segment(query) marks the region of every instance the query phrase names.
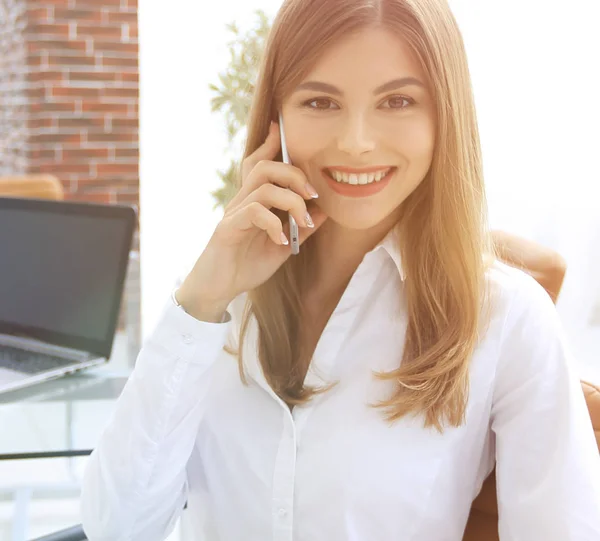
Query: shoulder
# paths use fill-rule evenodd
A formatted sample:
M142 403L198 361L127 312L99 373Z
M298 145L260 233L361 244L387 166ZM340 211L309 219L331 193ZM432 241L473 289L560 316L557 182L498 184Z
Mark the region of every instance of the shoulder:
M498 332L496 336L499 355L497 362L496 385L508 389L514 388L521 380L557 377L558 374L564 374L571 362L566 336L555 305L545 289L526 273L497 261L488 271L488 279L495 303L494 312L498 318Z

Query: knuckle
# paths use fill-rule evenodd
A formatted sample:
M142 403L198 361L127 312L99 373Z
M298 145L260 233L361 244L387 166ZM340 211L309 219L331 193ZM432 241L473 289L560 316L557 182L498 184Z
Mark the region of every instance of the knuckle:
M253 201L248 204L247 209L253 216L257 216L260 215L262 208L264 208L261 203L257 202L258 201Z

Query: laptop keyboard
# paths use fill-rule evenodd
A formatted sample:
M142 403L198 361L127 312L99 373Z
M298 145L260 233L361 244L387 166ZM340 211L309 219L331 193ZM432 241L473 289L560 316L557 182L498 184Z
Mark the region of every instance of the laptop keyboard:
M66 366L72 365L77 363L77 361L66 359L48 354L28 351L4 345L0 345L0 368L11 369L22 373L31 374L35 374Z

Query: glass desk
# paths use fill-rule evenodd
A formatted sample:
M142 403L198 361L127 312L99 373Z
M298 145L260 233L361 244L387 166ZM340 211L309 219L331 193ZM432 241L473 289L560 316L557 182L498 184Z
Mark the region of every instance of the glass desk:
M129 374L125 372L109 372L110 364L106 366L89 370L0 395L0 460L13 460L83 456L89 455L96 444L104 427L108 422Z

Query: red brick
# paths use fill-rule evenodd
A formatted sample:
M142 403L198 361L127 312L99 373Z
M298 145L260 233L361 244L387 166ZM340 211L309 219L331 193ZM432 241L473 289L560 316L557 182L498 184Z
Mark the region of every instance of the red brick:
M82 102L82 111L85 112L111 114L122 115L127 114L129 110L129 105L125 103L108 103L100 101L88 101L90 100Z
M103 41L95 40L93 44L94 50L100 52L116 52L125 54L138 55L138 43L121 43L114 41Z
M139 84L139 73L137 72L123 72L119 74L122 81L126 83L135 83Z
M31 35L38 36L42 35L55 36L59 36L67 38L69 35L69 25L62 23L60 24L53 23L49 24L27 24L24 31L24 35Z
M100 96L101 89L97 88L88 88L66 87L60 87L56 86L51 88L51 95L56 98L96 98Z
M115 148L115 158L117 159L126 158L130 158L139 159L139 148L135 147L136 148Z
M139 189L133 192L127 192L125 193L117 191L115 194L117 204L126 205L132 205L139 206Z
M129 129L139 129L139 120L136 118L127 119L115 118L112 121L112 127L114 130Z
M118 133L87 133L87 141L90 143L113 143L118 144L119 142L128 143L138 143L138 134L136 131L126 132L122 131Z
M44 101L46 102L42 102L34 103L30 104L30 113L48 112L52 112L75 113L75 103L59 103Z
M30 54L34 54L42 52L51 51L55 52L58 51L73 51L85 53L87 46L85 40L73 40L57 39L55 40L35 40L27 42L27 52Z
M94 9L67 9L59 7L54 8L54 17L56 21L62 21L64 20L80 22L82 21L100 23L101 21L101 13L98 7Z
M116 6L120 8L121 6L121 0L102 0L100 3L99 0L75 0L75 9L84 8L82 9L88 8L99 9L99 3L103 7Z
M52 54L48 56L48 64L51 68L60 66L64 67L79 66L92 67L96 65L96 61L95 57L91 56L87 56L83 54L75 55L77 56L57 55Z
M128 57L116 57L104 56L102 59L102 65L108 67L125 67L138 68L139 61L136 55Z
M111 193L104 191L103 192L83 193L84 192L73 193L69 193L65 194L65 199L71 201L101 203L107 204L111 203Z
M28 21L32 21L47 22L49 19L49 15L50 15L48 7L28 7L26 11L26 17Z
M77 37L91 37L95 40L103 41L112 40L117 41L121 39L122 32L120 26L109 26L87 25L77 23ZM94 41L94 46L97 44Z
M55 127L55 120L52 118L29 118L27 121L27 125L28 129L38 129L45 128L49 129Z
M30 139L30 144L81 144L81 134L77 133L68 134L64 133L46 133L42 134L31 134Z
M43 55L41 54L32 54L28 55L27 60L28 67L38 67L42 65L43 61Z
M101 90L101 95L106 97L123 98L139 98L139 88L106 88Z
M108 148L96 148L94 149L83 148L62 150L62 158L64 162L72 162L70 163L85 161L103 159L108 159L108 155L109 153Z
M112 83L116 81L117 77L117 73L92 71L88 72L80 71L70 71L68 74L68 81L90 81L97 82Z
M53 149L27 149L26 152L28 159L33 160L46 160L55 161L57 157L57 151Z
M133 164L113 163L99 163L97 166L97 173L104 176L111 175L139 175L139 167L137 163Z
M62 82L64 77L63 73L59 71L32 71L27 74L27 80L31 82Z
M47 167L47 172L51 174L55 174L59 176L63 174L89 174L89 165L85 164L71 164L61 163L52 165Z
M137 26L138 22L137 12L134 12L109 11L107 15L108 15L108 23L124 23Z
M80 128L84 129L103 128L104 126L104 118L85 118L87 117L72 118L58 117L58 126L59 130L74 128L72 129Z

